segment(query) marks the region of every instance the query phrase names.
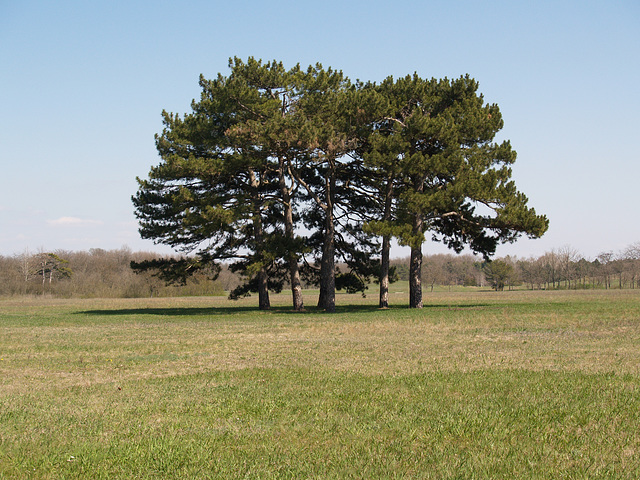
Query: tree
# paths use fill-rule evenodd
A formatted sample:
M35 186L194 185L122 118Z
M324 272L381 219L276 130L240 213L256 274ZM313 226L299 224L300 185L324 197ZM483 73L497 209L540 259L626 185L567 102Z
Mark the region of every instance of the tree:
M353 154L357 143L357 130L364 120L359 118L363 112L358 107L358 90L341 72L318 65L309 68L303 77L301 101L298 105L297 116L303 127L300 131L300 142L306 151L301 164L302 168L292 169L292 173L305 191L309 207L304 216L305 226L314 233L309 237L309 243L319 255L317 272L320 291L318 307L330 312L335 311L335 289L343 287L350 291L360 291L366 288L365 281L374 271L371 253L373 244L361 226L372 204L369 177L370 172L364 167L361 158ZM337 272L335 260L338 255L349 268L349 272Z
M364 226L365 231L380 235L382 239L380 257L379 286L379 308L387 308L389 300L389 285L395 274L390 263L390 247L392 238L399 235L396 223L397 214L396 210L401 161L403 157L403 144L400 136L394 134L397 124L387 115L394 95L382 86L378 87L370 82L362 88L364 94L361 102L368 113L364 128L359 129L359 139L358 152L371 172L371 186L375 191L374 195L378 200L371 218Z
M199 79L202 90L200 101L192 103L192 112L183 117L163 112L165 129L155 140L162 162L151 170L148 181L138 179L139 189L133 200L140 225L141 236L176 248L185 253L195 253L196 257L189 266L169 261L164 265L165 270L174 268L196 272L199 265L221 261L232 261L231 269L241 273L247 280L230 295L236 297L254 290L259 293L259 309L268 309L270 305L268 291L270 287L278 291L282 286L282 279L273 274L281 270L273 253L278 218L274 206L273 193L277 186L273 180L267 152L237 135L230 135L234 128L255 116L264 105L264 100L242 75L236 76L227 77L220 76L213 80ZM159 268L159 263L142 266Z
M640 277L640 242L636 242L626 248L622 255L627 263L630 272L631 288L636 288L636 285L638 285L638 280Z
M537 260L542 263L545 274L545 282L547 285L551 282L551 288L556 288L556 282L560 282L559 278L560 266L559 258L556 250L552 249L551 251L547 252Z
M447 255L439 254L437 255L430 255L423 260L423 265L421 271L421 281L427 283L432 293L436 284L443 285L445 284L445 275L446 277L445 267L447 259Z
M579 251L568 245L561 247L557 253L559 267L561 278L565 281L567 288L571 288L571 282L576 278L576 264L579 259Z
M47 281L50 287L54 279L68 278L73 274L72 270L67 266L68 261L53 253L42 252L37 255L36 264L36 274L42 278L42 293L45 294L45 288Z
M299 264L302 255L305 250L304 241L295 234L296 206L296 195L299 185L292 172L297 170L299 161L305 152L300 146L300 126L294 114L300 101L300 81L302 73L298 65L287 72L281 63L271 62L265 64L252 58L245 63L236 58L230 63L235 81L242 81L246 87L254 92L253 101L249 102L242 99L236 99L236 107L242 114L242 119L227 131L227 135L246 148L255 148L265 156L273 182L277 182L277 189L272 189L273 206L277 210L282 228L278 233L284 240L277 243L280 251L275 253L276 257L285 259L289 274L294 310L299 311L304 310Z
M543 263L538 259L531 258L527 259L518 260L518 264L522 281L529 285L529 286L532 291L536 286L540 289L546 281L545 271Z
M415 75L394 80L390 77L380 85L380 91L389 96L388 108L384 119L394 127L388 129L402 148L397 158L399 182L397 197L398 204L393 233L401 243L411 247L410 274L410 307L422 308L421 270L422 266L422 247L426 232L431 232L433 240L442 241L458 253L466 246L488 258L494 253L498 243L515 241L522 233L534 238L541 236L548 228L548 220L527 206L527 197L515 189L510 167L516 156L508 141L498 144L493 141L503 124L497 105L485 105L482 95L477 94L478 83L467 76L454 80L424 80Z
M19 266L21 275L24 280L24 282L28 282L34 272L33 271L32 263L34 259L33 255L30 254L27 248L23 253L15 256Z
M614 252L610 251L605 252L601 252L597 257L595 261L597 265L598 270L602 276L605 288L607 289L611 288L611 275L613 271L613 264L615 257Z
M314 69L310 67L305 77L304 88L306 92L300 112L305 126L303 141L308 154L306 166L315 168L308 170L305 179L297 169L294 174L299 183L303 186L314 204L315 210L306 216L308 224L313 223L321 229L320 291L318 306L328 311L335 311L335 200L337 160L348 151L347 141L330 117L329 113L334 107L332 103L338 102L345 81L341 72L325 71L319 66ZM310 172L315 177L309 177Z
M506 284L507 285L514 272L513 266L502 259L498 259L485 263L484 270L485 276L487 280L496 291L503 291Z

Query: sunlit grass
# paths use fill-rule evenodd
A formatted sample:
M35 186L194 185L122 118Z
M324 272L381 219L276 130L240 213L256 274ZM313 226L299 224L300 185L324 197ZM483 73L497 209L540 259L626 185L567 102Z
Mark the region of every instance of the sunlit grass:
M630 478L640 478L640 292L495 292L473 290L425 294L425 309L409 311L400 292L390 310L377 310L375 296L338 296L338 313L331 315L313 309L314 295L305 297L308 313L292 313L287 295L273 297L271 312L258 312L253 297L233 303L221 298L100 300L13 299L0 301L0 478Z

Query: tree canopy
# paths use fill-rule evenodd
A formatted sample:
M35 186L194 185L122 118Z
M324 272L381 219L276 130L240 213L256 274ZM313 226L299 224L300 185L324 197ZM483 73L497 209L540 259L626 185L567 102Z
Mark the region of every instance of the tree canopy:
M269 290L280 291L286 282L291 286L294 310L304 310L301 292L301 277L316 283L320 288L318 307L334 312L336 287L361 292L372 277L380 282L380 307L388 306L388 285L393 273L389 266L389 246L391 237L411 247L410 307L422 307L421 269L422 248L426 232L459 253L465 246L489 258L499 243L515 241L523 233L535 239L546 231L549 221L527 205L527 197L516 189L510 171L516 155L508 141L495 144L494 137L504 124L498 106L485 103L475 80L467 76L452 80L423 79L416 75L374 83L351 82L343 73L318 64L304 69L297 65L287 71L281 63L231 59L229 75L210 80L200 77L201 97L192 103L191 112L182 116L164 111L164 131L155 137L161 163L151 169L148 179L138 179L139 188L133 200L142 236L194 255L189 265L175 265L181 272L194 271L204 265L226 262L246 280L231 296L258 292L260 309L269 308ZM175 266L155 263L153 267L169 271ZM348 267L346 272L336 269L336 259Z

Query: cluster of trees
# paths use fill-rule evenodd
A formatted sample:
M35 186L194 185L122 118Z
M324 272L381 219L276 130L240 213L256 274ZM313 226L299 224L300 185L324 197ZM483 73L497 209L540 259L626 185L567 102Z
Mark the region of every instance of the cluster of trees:
M457 255L443 254L427 256L424 260L423 281L432 286L490 286L497 290L523 286L529 289L543 289L628 288L632 289L640 288L640 242L636 242L619 252L603 252L593 259L587 259L575 249L569 246L551 250L540 257L520 258L507 256L488 262L474 255ZM400 279L408 280L409 276L407 270L408 259L394 259Z
M481 257L469 254L460 255L450 254L434 254L424 256L423 260L422 279L422 283L428 290L433 291L436 286L485 286L486 282L483 270L483 261ZM395 270L396 278L401 281L408 281L410 277L409 267L410 265L410 257L405 258L394 258L391 263Z
M238 283L236 276L223 270L216 283L211 281L212 276L203 271L191 277L185 285L174 287L167 287L163 281L149 274L136 275L130 266L131 262L140 262L157 258L156 254L145 252L133 252L128 248L124 247L117 250L92 249L88 251L77 252L65 251L31 253L27 251L13 256L0 256L0 295L6 296L46 294L61 297L131 298L156 296L203 295L224 295L224 290L235 287Z
M518 280L532 289L566 288L570 289L591 288L595 287L604 288L640 288L640 242L636 242L619 252L610 251L601 253L594 259L590 260L586 259L576 250L568 246L548 252L538 258L522 259L511 262Z
M224 261L244 279L232 295L258 292L260 309L269 308L269 293L290 285L294 310L303 310L302 283L319 285L318 307L334 312L336 289L363 290L371 277L380 283L380 307L388 306L388 285L393 276L389 255L391 238L411 247L409 271L410 307L422 307L422 245L427 233L459 253L465 246L487 258L494 254L497 243L514 241L521 234L539 238L549 226L546 217L536 214L511 179L511 168L516 156L508 141L497 143L493 139L504 124L498 107L484 102L476 81L467 76L456 79L423 79L416 75L374 83L352 82L339 71L319 65L285 69L281 63L249 59L246 63L236 58L230 61L231 74L210 80L200 77L201 97L184 116L163 112L165 129L155 140L162 163L152 168L147 179L138 179L139 189L133 199L142 237L171 246L188 257L135 264L136 269L155 271L161 278L180 281L203 268L219 268Z

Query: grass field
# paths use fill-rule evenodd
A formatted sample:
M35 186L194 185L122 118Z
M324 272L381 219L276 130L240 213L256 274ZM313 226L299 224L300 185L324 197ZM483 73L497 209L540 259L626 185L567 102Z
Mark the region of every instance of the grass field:
M640 291L505 292L471 291L425 293L425 309L408 310L405 293L394 293L390 310L377 310L375 297L338 295L338 313L330 315L310 309L304 314L291 313L288 296L273 296L271 312L257 312L255 297L234 303L221 298L186 298L131 300L0 299L0 479L316 478L511 478L640 478ZM309 295L304 301L311 306L316 297Z

